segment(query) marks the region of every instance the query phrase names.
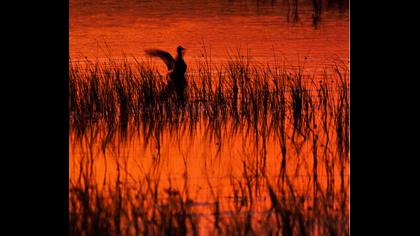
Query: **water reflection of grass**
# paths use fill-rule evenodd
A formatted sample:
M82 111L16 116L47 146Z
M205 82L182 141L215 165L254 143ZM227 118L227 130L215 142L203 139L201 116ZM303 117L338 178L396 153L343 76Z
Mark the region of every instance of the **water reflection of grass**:
M160 235L196 235L200 234L248 235L348 235L348 203L347 188L343 189L338 188L328 189L314 186L300 191L287 175L284 179L256 176L244 162L243 168L243 178L232 178L231 183L232 201L227 203L228 207L221 207L224 200L208 182L213 196L205 209L200 208L200 199L194 199L190 194L187 182L188 174L184 175L185 183L182 187L171 186L164 188L159 187L163 181L160 177L157 165L149 170L134 184L127 184L124 164L117 162L117 178L103 186L88 175L89 171L89 165L84 166L84 173L79 181L75 178L70 181L70 235L137 235L141 234ZM268 195L269 204L262 210L257 198Z
M159 146L163 132L180 132L192 134L199 125L204 125L210 139L221 142L223 132L233 136L240 133L253 140L259 152L249 158L243 158L241 178L231 176L230 184L232 201L227 208L221 205L224 199L208 181L213 200L209 212L211 225L204 229L213 233L238 235L257 234L306 235L325 234L348 235L348 179L347 175L349 156L349 87L347 66L339 64L326 68L321 76L307 76L302 69L287 70L280 65L258 65L251 62L249 57L238 54L223 65L212 65L210 57L204 57L190 69L188 76L189 85L185 103L180 104L176 98L165 90L165 79L149 62L139 61L133 64L127 60L119 62L110 60L103 63L88 61L83 64L70 63L70 125L74 140L83 140L88 148L93 149L93 143L100 142L104 149L111 143L137 133L148 143L153 138ZM112 183L100 184L93 176L94 154L88 151L80 163L79 176L70 176L70 223L72 235L85 235L191 234L195 235L202 231L203 211L194 208L196 201L190 194L188 187L188 169L185 167L185 185L182 189L172 186L162 189L159 168L159 157L150 170L144 172L134 185L127 184L126 166L115 156L117 176ZM290 175L290 158L298 159L296 174L301 167L310 179L300 182L304 189L297 189L296 175ZM282 153L279 157L267 157L266 148L268 137L275 137ZM266 173L266 158L278 158L278 173ZM255 214L260 207L256 199L265 194L271 202L262 214Z

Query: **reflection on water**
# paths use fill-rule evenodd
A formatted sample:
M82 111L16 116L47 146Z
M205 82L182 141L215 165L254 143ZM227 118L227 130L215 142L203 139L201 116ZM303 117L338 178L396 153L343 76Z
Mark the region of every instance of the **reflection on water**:
M323 1L289 0L279 1L243 0L192 1L70 0L70 53L71 57L69 87L70 131L70 235L334 235L349 235L349 108L348 1L335 0ZM160 48L173 53L179 44L188 49L186 55L188 84L184 103L168 91L162 63L144 57L144 48Z
M176 99L166 94L161 75L151 65L144 62L131 66L127 63L102 63L93 62L81 65L71 64L70 73L71 149L70 178L71 222L73 233L114 231L118 234L159 233L163 229L173 232L240 234L302 234L307 235L348 234L349 103L348 90L348 70L345 63L326 69L321 76L307 75L300 70L288 71L280 67L257 66L240 56L215 72L207 66L205 59L197 66L199 73L188 74L189 85L185 103L181 106Z
M201 56L200 49L202 44L211 45L211 53L214 61L226 61L226 51L230 48L249 48L254 60L262 62L270 62L273 58L273 49L277 50L277 56L287 58L290 64L304 64L308 68L315 68L328 62L333 58L348 60L349 43L348 10L339 11L332 3L338 1L322 1L322 19L316 29L313 25L314 8L313 3L318 1L298 1L298 11L299 19L295 24L290 18L295 8L288 5L293 5L295 1L259 1L255 0L243 1L208 1L204 0L196 1L187 0L179 1L114 1L70 0L70 56L74 60L86 57L95 58L121 57L123 53L138 57L144 55L144 48L160 48L170 52L175 52L176 46L181 45L187 48L186 61L194 61Z

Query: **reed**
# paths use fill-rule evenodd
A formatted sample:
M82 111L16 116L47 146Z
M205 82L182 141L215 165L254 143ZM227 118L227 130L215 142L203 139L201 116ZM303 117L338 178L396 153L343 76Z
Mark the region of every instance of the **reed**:
M157 67L149 61L138 59L109 60L104 62L86 60L70 63L69 99L71 144L79 148L81 158L77 161L75 171L70 177L70 235L190 235L209 234L226 235L348 235L348 219L349 111L349 82L347 65L338 62L318 75L308 75L302 67L292 70L280 64L264 65L252 61L250 55L242 55L240 51L231 54L227 63L215 65L206 54L191 67L187 74L188 85L185 102L181 105L166 88L165 78ZM211 143L216 143L220 149L225 140L241 137L248 142L253 153L239 153L236 159L241 160L240 175L230 175L227 196L214 187L207 173L208 188L211 192L207 208L199 206L200 200L191 193L188 166L191 159L184 158L183 187L173 183L171 178L163 180L161 169L164 161L160 152L165 133L175 137L189 137L193 140L198 129L205 129L204 134ZM140 168L136 176L131 176L122 146L135 137L143 139L145 147L155 144L156 150L152 164L149 169ZM102 182L95 178L95 161L117 146L113 156L106 159L107 167ZM273 141L278 145L280 152L271 157L267 152L267 143ZM267 160L274 160L278 163L273 172L268 171ZM117 175L111 178L107 174L111 169ZM210 167L206 167L204 173L210 171Z

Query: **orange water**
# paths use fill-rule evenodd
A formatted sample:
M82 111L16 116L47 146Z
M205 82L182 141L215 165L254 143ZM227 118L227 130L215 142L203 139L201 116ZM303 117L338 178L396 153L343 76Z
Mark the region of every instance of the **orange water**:
M324 10L319 27L313 26L311 5L299 4L299 20L294 23L285 1L206 1L202 0L162 1L148 1L110 0L106 1L70 0L70 58L76 61L86 57L98 59L119 58L125 56L143 58L145 48L159 48L174 53L177 46L181 45L187 49L185 60L191 66L202 56L204 45L214 64L226 62L237 49L241 48L243 53L249 53L253 61L259 63L271 63L277 60L283 60L288 65L301 65L311 73L319 72L324 67L338 61L349 62L349 16L347 11ZM199 206L197 212L210 214L215 200L214 191L221 203L223 211L228 211L233 201L232 179L246 183L243 171L256 172L274 180L279 176L281 162L286 159L288 163L286 173L291 178L296 192L304 196L313 197L313 153L311 140L307 141L299 152L289 139L287 157L282 157L278 137L270 135L265 136L251 132L247 137L245 130L240 130L236 135L231 135L231 127L228 123L219 133L212 128L205 122L199 122L198 128L190 134L179 129L171 131L164 129L161 138L152 137L146 144L144 133L140 132L121 138L116 137L107 145L103 146L101 138L90 139L88 130L84 139L76 138L74 133L70 133L70 181L76 184L82 166L82 172L86 171L86 161L91 160L93 180L101 187L114 184L118 174L116 165L122 165L122 182L135 187L146 177L158 178L150 174L152 169L159 171L160 193L170 186L180 190L187 186L190 196ZM334 192L339 195L348 192L348 164L335 162L333 169L336 180L333 184ZM319 159L318 178L322 191L326 192L326 172L322 158L331 159L338 159L333 138L328 152L323 152L323 146L318 147L317 155ZM266 212L271 205L264 181L253 180L253 192L259 184L263 190L255 198L255 212ZM346 191L340 190L342 180ZM344 179L339 175L342 170L345 174ZM106 132L98 128L99 133Z
M70 57L75 60L86 57L91 58L102 58L128 56L143 57L145 48L160 48L174 54L177 46L181 45L186 48L186 61L191 63L201 56L203 44L208 47L207 51L215 62L227 60L228 53L241 47L245 53L248 48L253 60L265 63L270 62L277 58L287 58L289 64L298 64L303 65L307 68L316 69L337 59L349 61L349 20L348 11L324 10L320 25L315 28L312 22L312 5L304 4L299 5L299 20L295 24L290 16L286 2L254 1L207 1L203 0L165 1L104 1L70 0Z

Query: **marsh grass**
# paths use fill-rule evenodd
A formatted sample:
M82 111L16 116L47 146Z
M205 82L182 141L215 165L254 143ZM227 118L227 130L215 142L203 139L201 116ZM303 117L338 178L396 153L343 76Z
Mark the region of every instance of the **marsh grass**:
M269 65L252 62L251 57L238 51L230 54L228 63L215 65L205 53L187 72L188 86L185 99L182 105L166 87L166 78L152 62L134 58L121 60L70 62L69 98L71 142L84 148L77 175L70 176L70 235L197 235L201 234L235 235L348 235L349 218L348 189L349 142L349 81L347 64L338 62L318 75L308 75L303 68L289 69L279 63ZM241 175L229 176L230 189L229 202L208 180L208 187L211 193L210 207L206 210L198 209L197 205L200 199L194 199L189 188L188 159L183 159L185 167L183 187L173 185L171 179L164 181L161 177L160 149L165 132L172 136L185 136L195 138L194 133L200 129L204 129L204 135L221 149L226 139L241 137L248 140L253 149L252 153L236 157L241 161ZM110 181L104 180L102 184L94 177L93 165L98 155L94 150L104 151L114 144L120 145L133 137L141 137L145 146L155 142L157 150L153 164L149 170L143 170L138 177L130 177L122 153L118 152L112 157L117 175ZM267 156L267 146L273 139L280 148L279 156ZM268 172L267 161L274 158L277 164L275 172ZM263 203L258 199L267 199ZM136 179L130 182L127 178Z
M295 24L300 22L300 16L301 12L307 10L312 11L312 17L311 15L312 22L312 26L316 29L321 24L322 16L325 12L330 11L337 10L342 13L349 8L349 1L345 0L309 0L305 1L291 0L285 0L287 1L282 1L282 5L287 9L287 21ZM261 2L257 0L257 3ZM308 9L308 4L310 6Z

